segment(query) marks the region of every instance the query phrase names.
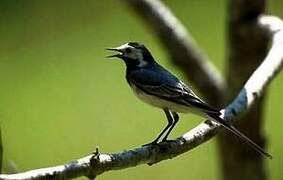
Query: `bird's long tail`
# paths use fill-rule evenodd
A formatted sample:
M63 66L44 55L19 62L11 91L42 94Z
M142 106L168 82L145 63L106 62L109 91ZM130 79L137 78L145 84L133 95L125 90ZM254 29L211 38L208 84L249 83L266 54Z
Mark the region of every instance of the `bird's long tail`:
M228 124L227 122L217 115L213 114L208 114L212 119L213 120L223 126L223 127L231 132L241 139L246 143L252 148L258 152L259 153L271 159L272 159L272 155L268 153L262 148L246 136L238 130L232 125Z

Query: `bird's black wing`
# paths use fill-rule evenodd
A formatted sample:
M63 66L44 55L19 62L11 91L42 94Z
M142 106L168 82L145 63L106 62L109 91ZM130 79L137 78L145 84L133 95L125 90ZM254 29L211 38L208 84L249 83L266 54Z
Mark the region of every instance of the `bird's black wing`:
M158 73L154 71L143 70L143 72L132 73L130 78L129 83L135 86L140 90L150 95L156 96L162 99L184 105L193 108L201 110L208 113L216 114L220 114L219 111L212 108L195 95L195 94L189 87L179 80L174 76L170 74L166 74ZM145 79L145 77L153 77L151 78ZM164 72L167 73L169 72Z

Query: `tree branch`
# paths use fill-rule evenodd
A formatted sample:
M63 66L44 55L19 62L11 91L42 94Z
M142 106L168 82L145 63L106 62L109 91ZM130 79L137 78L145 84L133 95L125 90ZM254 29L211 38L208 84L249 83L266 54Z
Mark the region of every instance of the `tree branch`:
M214 136L220 128L220 126L207 120L183 135L172 141L159 143L158 145L153 145L147 146L112 154L101 154L97 151L93 154L71 162L67 164L53 167L34 170L16 174L0 174L0 180L16 180L23 179L27 180L34 179L69 179L84 176L91 178L93 178L107 171L123 169L136 166L142 164L147 164L151 165L160 161L173 158L205 142ZM247 82L235 100L225 109L223 109L223 115L225 119L230 120L243 113L249 111L251 107L262 93L264 89L279 72L282 68L283 64L283 22L278 18L270 16L261 16L258 21L259 27L264 29L271 35L273 40L270 51L262 63L252 75Z
M228 118L237 116L239 113L247 111L252 105L255 101L262 93L265 88L274 77L278 73L282 67L283 63L283 50L282 52L283 44L283 22L279 18L272 16L263 15L258 18L258 26L264 30L270 35L272 36L272 41L271 48L268 53L265 59L257 69L252 75L243 88L236 99L226 108L225 113L225 117Z
M164 46L171 57L171 61L180 69L186 74L187 78L191 80L199 90L201 94L203 94L211 105L218 106L222 103L226 88L225 81L216 69L210 62L208 58L196 45L194 40L186 30L186 29L181 23L174 15L165 4L158 0L125 0L130 6L130 8L135 10L144 20L155 33Z

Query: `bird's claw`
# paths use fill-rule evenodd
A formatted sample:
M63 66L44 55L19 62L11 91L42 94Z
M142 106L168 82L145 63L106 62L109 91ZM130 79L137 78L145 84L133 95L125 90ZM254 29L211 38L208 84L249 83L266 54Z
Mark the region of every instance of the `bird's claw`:
M168 142L174 142L174 140L171 140L164 139L160 142L170 143Z
M142 145L142 147L153 145L158 145L157 141L155 141Z

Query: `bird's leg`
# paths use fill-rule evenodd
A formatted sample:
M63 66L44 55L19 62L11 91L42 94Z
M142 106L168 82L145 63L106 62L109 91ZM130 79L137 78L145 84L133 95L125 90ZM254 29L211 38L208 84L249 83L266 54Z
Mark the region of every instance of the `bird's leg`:
M164 113L165 112L168 123L167 125L161 132L157 137L155 140L150 143L143 145L144 146L152 144L157 144L157 143L161 136L165 133L168 128L174 124L174 120L171 113L168 109L164 109Z
M162 142L167 140L167 138L172 130L179 120L179 117L177 113L176 112L172 112L174 121L172 125L162 140Z

